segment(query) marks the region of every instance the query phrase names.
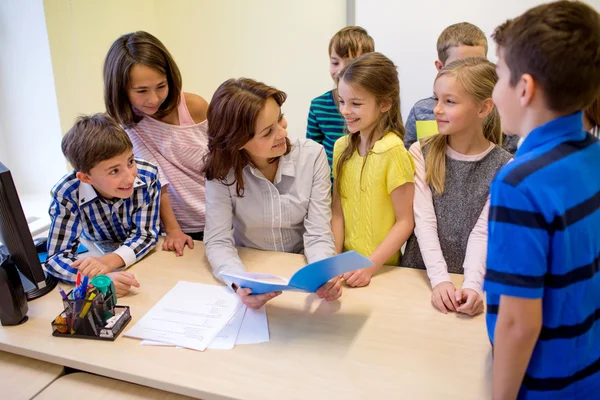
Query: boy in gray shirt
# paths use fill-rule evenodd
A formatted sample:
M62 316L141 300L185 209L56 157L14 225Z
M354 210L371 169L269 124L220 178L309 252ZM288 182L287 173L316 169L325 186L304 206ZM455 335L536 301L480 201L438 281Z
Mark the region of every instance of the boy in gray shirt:
M488 43L484 32L476 26L467 22L461 22L447 27L439 36L437 42L438 59L434 63L438 72L447 64L453 61L470 57L480 57L487 58ZM412 108L406 121L404 142L407 149L416 141L437 133L437 125L433 110L436 102L435 98L432 96L418 101ZM514 154L518 139L514 136L504 136L503 146L506 150Z

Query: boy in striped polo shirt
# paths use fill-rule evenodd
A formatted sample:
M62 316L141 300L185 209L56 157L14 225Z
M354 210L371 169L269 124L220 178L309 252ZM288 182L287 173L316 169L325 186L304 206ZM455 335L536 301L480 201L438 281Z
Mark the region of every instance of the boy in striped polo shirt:
M307 125L307 138L311 139L324 146L330 168L333 160L333 148L336 140L344 135L345 121L340 114L334 97L336 91L330 90L311 101ZM374 51L374 41L362 27L356 26L347 26L336 33L329 42L330 74L335 83L338 74L350 60L366 53Z
M484 286L487 293L487 321L489 337L493 345L493 399L597 399L600 395L600 163L600 142L583 128L582 110L591 103L600 87L600 14L582 2L560 1L538 6L498 27L493 36L498 46L498 81L492 97L500 113L505 131L525 138L514 159L500 171L491 186L487 271Z
M134 159L132 143L124 130L110 117L104 114L80 117L62 140L62 152L75 170L61 178L52 190L52 202L49 209L51 220L48 241L48 257L45 267L48 273L67 283L74 283L78 272L85 276L108 275L113 280L118 296L125 295L132 286L140 287L133 274L121 271L122 267L129 267L148 253L157 243L159 231L160 186L157 167L143 160ZM123 243L113 252L100 257L77 258L77 250L81 237L94 241L109 241Z

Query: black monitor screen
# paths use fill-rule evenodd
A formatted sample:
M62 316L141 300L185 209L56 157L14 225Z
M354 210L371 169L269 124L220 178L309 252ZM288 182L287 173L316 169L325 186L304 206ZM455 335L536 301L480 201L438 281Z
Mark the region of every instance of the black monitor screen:
M38 256L14 183L10 172L4 164L0 163L0 242L4 244L20 272L39 289L49 289L47 285L55 286L56 281L49 277L47 278L40 262ZM31 297L28 293L28 297L34 298L38 296Z

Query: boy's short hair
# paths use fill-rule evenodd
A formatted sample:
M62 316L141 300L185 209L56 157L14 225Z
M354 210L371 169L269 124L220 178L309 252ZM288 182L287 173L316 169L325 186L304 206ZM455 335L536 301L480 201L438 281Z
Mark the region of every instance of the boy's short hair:
M600 91L595 98L595 99L584 111L587 118L589 119L593 126L600 126Z
M61 145L63 154L76 171L85 173L89 173L91 169L99 163L133 149L132 143L126 132L107 114L98 113L90 116L79 116L72 128L64 135Z
M511 75L510 84L514 87L523 74L530 74L543 91L547 106L550 110L567 115L584 109L592 102L600 87L600 15L589 6L581 2L559 1L554 3L544 4L531 9L515 19L509 20L497 28L492 36L497 44Z
M369 36L366 30L359 26L347 26L338 31L331 39L329 45L329 53L330 57L333 49L335 53L342 58L355 58L365 53L374 52L375 46L373 38Z
M466 46L481 46L485 48L485 53L487 56L488 46L487 39L483 31L473 24L466 22L461 22L449 26L439 35L437 42L438 59L445 65L449 55L449 48L463 45Z

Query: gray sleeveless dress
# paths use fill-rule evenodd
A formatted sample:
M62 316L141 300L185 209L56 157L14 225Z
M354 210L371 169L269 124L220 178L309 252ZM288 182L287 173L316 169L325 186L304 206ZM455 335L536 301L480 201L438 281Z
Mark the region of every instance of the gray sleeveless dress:
M446 173L444 191L440 196L431 188L433 196L433 201L437 222L438 234L442 252L450 273L464 273L463 264L465 257L468 239L483 209L488 198L490 185L498 170L512 158L511 154L497 146L479 161L465 161L452 159L446 155ZM417 238L413 232L408 241L405 252L401 260L401 266L422 269L426 269L418 243ZM423 146L422 151L424 159L426 159L428 146Z

